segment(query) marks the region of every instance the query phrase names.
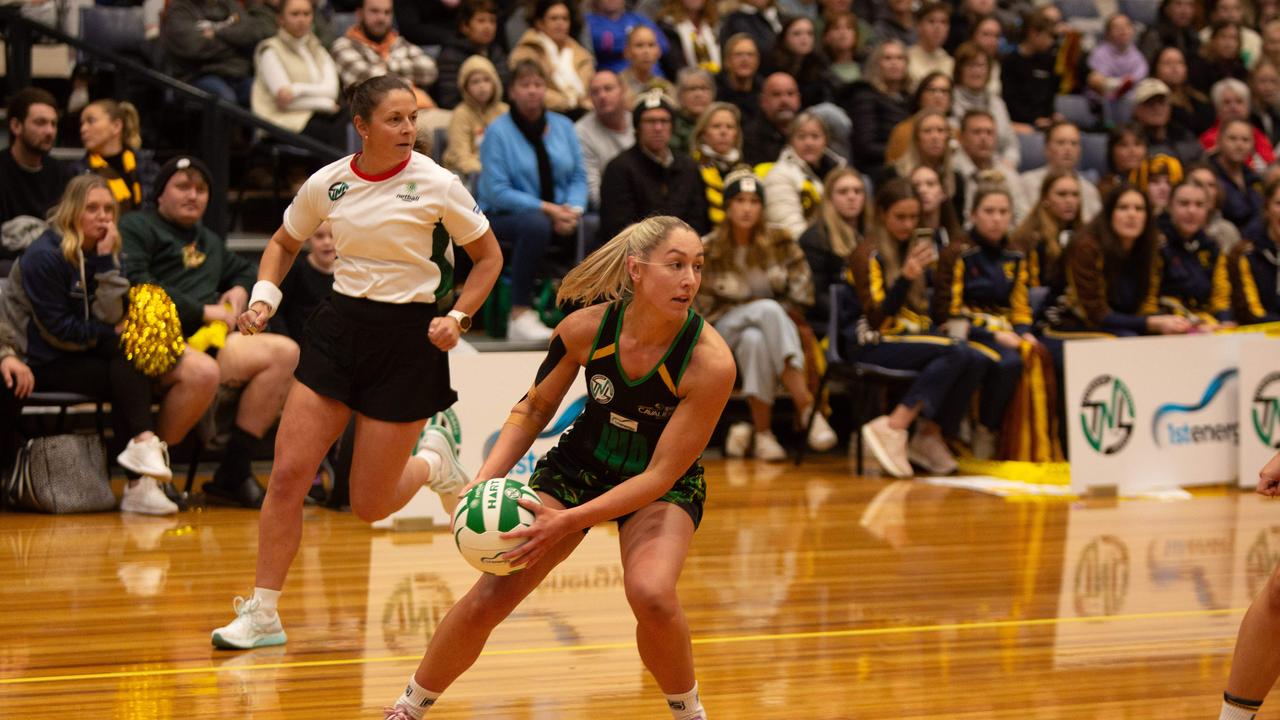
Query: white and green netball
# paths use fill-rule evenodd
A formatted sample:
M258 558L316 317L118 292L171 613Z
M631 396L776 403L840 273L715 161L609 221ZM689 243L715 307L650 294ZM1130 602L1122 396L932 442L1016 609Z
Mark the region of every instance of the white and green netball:
M540 496L523 482L508 478L495 478L472 487L455 509L452 526L456 544L463 558L478 570L495 575L506 575L516 571L505 559L506 554L523 544L523 539L502 539L501 534L532 525L534 521L534 514L517 503L522 498L541 504Z

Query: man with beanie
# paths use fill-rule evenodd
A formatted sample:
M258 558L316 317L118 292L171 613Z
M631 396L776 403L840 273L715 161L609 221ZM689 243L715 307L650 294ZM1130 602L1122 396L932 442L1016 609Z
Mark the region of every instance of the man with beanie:
M224 457L212 480L202 487L208 500L260 508L265 492L252 473L251 451L278 420L298 357L298 345L288 337L276 334L242 335L236 332L236 319L248 304L249 290L257 278L257 267L227 250L224 240L201 223L209 198L210 174L205 164L195 157L179 156L163 165L156 180L156 208L131 213L120 219L119 230L123 243L126 273L133 284L154 283L165 289L176 305L184 336L198 336L218 360L223 390L241 391Z
M654 90L640 95L632 114L636 143L609 162L605 168L601 184L601 225L597 243L604 243L630 224L652 215L671 215L682 219L701 235L710 230L705 188L698 166L690 156L674 154L669 147L676 113L674 103L660 91Z

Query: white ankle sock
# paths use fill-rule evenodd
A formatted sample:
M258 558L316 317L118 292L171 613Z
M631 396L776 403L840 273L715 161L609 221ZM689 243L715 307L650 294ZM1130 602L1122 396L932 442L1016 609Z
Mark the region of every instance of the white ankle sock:
M675 720L706 720L706 715L699 698L697 681L687 693L666 696L668 706Z
M396 705L406 709L418 720L434 705L442 693L428 691L417 683L415 678L411 676L404 692L401 697L397 700Z
M415 456L424 460L428 466L428 472L427 481L429 485L439 478L439 474L443 471L442 468L443 460L439 454L432 449L422 448Z
M1234 697L1224 693L1224 699L1219 720L1254 720L1262 702L1257 702Z
M259 601L259 606L261 611L268 614L273 614L277 611L278 600L282 591L269 589L255 586L253 598Z

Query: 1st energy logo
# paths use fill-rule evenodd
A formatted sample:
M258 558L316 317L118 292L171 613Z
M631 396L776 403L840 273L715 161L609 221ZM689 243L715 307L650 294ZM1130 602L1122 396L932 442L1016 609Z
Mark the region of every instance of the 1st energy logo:
M1090 382L1082 398L1080 419L1086 440L1093 450L1105 455L1115 454L1124 448L1133 434L1135 408L1132 396L1126 385L1120 378L1105 374Z
M1174 413L1187 414L1199 412L1211 404L1231 379L1235 378L1238 373L1237 368L1229 368L1220 372L1210 380L1199 401L1194 404L1168 403L1161 405L1154 414L1152 422L1152 434L1157 447L1163 446L1164 442L1173 445L1183 445L1222 442L1238 443L1238 423L1234 421L1228 422L1204 423L1172 422L1162 423L1166 416Z
M1259 440L1269 448L1280 449L1280 372L1267 374L1254 390L1251 405L1251 418L1253 427Z

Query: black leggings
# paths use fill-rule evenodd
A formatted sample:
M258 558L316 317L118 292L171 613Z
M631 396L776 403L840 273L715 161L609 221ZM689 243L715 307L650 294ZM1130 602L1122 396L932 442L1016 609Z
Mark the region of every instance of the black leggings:
M107 344L81 353L67 353L52 361L32 368L35 379L35 390L43 392L74 392L109 401L112 406L111 419L115 437L115 445L121 447L130 439L143 432L153 430L154 426L151 410L153 395L152 380L132 366L117 347Z
M13 390L5 386L0 378L0 476L6 476L9 472L16 453L16 434L21 408L21 401L15 397Z

